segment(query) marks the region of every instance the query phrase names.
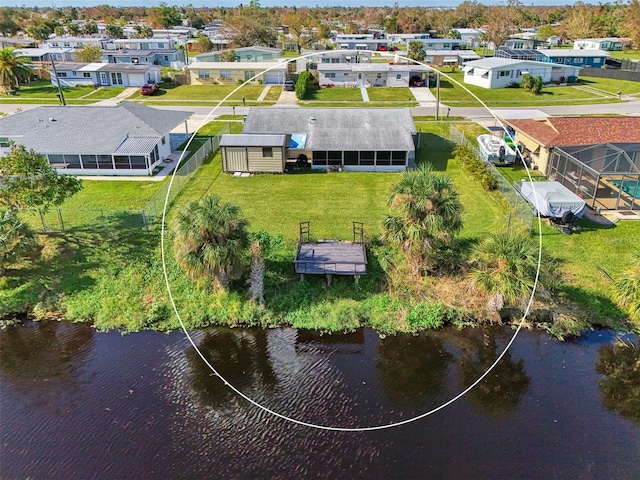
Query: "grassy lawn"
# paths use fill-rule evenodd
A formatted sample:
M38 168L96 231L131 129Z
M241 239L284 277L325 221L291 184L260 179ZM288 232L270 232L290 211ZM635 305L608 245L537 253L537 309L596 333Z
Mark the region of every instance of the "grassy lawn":
M417 102L371 102L337 101L332 101L325 102L315 101L299 101L298 105L302 107L334 108L343 108L347 107L352 108L409 108L417 106Z
M640 50L631 50L627 49L622 51L612 51L608 52L611 57L620 59L633 60L637 61L640 60Z
M409 89L404 87L376 87L374 88L368 88L367 91L370 101L384 101L415 102L415 98Z
M343 101L356 102L361 102L363 101L361 92L359 88L331 87L333 88L313 88L308 90L307 96L306 100L310 101L315 100L325 102Z
M58 88L52 85L50 81L41 80L20 86L16 95L6 96L6 100L3 95L2 101L8 103L48 103L47 100L53 103L59 103L57 96L58 92ZM86 103L90 103L97 100L112 98L122 92L125 88L114 87L104 88L97 90L91 86L80 86L76 87L62 87L64 98L71 101L87 95Z
M605 97L581 90L572 86L545 86L541 94L536 96L518 88L490 89L464 84L469 90L489 106L526 106L549 105L574 105L581 104L614 103L618 102L618 98ZM443 76L441 80L440 97L442 102L451 106L479 106L478 102L466 91L462 88ZM463 72L445 72L442 73L463 84ZM629 88L628 85L617 86L617 81L611 80L611 88L617 88L618 92L622 87ZM594 79L587 77L586 83ZM432 87L432 92L436 95L436 89Z
M620 91L623 95L636 94L640 93L640 82L624 80L617 80L608 78L588 77L580 77L580 84L587 86L596 88L616 95Z
M272 85L266 95L264 99L265 102L275 103L279 98L283 90L282 91L282 86L278 85Z
M180 101L184 100L189 101L220 101L238 87L238 85L176 85L171 82L166 82L161 84L161 91L150 97L141 96L138 91L131 99L144 99L146 104L147 101ZM229 98L228 101L241 101L244 96L246 101L256 101L263 90L263 86L253 85L247 85L240 89Z

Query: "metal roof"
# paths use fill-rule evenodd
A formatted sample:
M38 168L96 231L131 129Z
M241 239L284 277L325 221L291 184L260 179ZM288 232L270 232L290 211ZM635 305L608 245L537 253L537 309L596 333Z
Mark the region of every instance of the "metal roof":
M552 68L558 66L551 63L528 60L511 59L507 58L490 57L477 60L469 61L464 64L464 69L476 67L487 68L513 67L517 65L534 65L540 67Z
M158 144L158 136L153 137L127 137L113 153L126 155L129 154L147 154Z
M565 58L566 57L607 57L611 55L605 51L597 49L540 49L537 51L548 57L552 58L561 57Z
M409 109L375 108L358 109L340 108L286 108L270 107L268 108L251 108L244 123L243 134L307 134L305 148L311 150L384 150L411 151L415 150L412 134L417 132Z
M266 61L264 62L195 62L186 67L190 70L252 70L258 72L268 69L277 70L285 70L287 67L287 61L272 61L270 62Z
M158 54L173 54L177 52L177 49L124 49L111 52L106 52L110 56L118 57L129 56L150 56Z
M0 137L10 137L18 143L42 153L75 154L109 153L116 152L127 138L154 137L156 142L193 114L190 112L158 109L128 102L116 106L112 107L82 106L42 106L5 117L0 119Z
M281 147L286 145L286 135L274 135L252 134L224 134L221 139L220 144L221 147Z

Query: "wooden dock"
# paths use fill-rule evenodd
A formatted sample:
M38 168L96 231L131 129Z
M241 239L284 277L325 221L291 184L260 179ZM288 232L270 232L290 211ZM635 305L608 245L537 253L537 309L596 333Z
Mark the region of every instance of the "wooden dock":
M366 274L367 259L364 244L351 242L329 241L318 241L320 242L299 243L295 261L294 259L296 273L301 274L352 275L357 276Z

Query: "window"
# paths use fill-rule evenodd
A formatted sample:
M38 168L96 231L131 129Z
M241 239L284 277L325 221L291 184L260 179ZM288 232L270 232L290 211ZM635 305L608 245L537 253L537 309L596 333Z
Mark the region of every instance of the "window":
M67 72L58 72L57 74L58 78L67 78Z
M83 77L86 78L91 78L91 73L87 72L83 72Z
M265 158L269 157L273 157L273 148L271 147L263 147L262 150L262 156Z
M349 75L348 71L347 73L346 71L344 74L345 77L348 77Z
M401 80L402 78L402 74L396 74L396 80Z
M340 63L340 58L331 58L330 61L330 63Z
M130 156L131 167L134 169L146 169L147 167L146 160L145 156Z
M382 75L379 71L376 75L376 78L379 79L383 76Z
M336 73L334 72L327 72L325 75L326 79L327 78L335 79L336 77Z
M80 162L80 156L78 155L64 155L64 161L67 165L66 164L66 168L80 169L82 166Z
M99 155L98 158L98 168L101 169L114 169L111 155Z
M344 154L344 165L354 165L354 166L358 165L358 151L345 151Z
M122 73L118 72L111 72L111 80L113 85L123 85Z
M130 169L129 157L127 156L118 156L114 155L115 165L116 169Z
M50 165L55 168L63 168L65 167L64 156L62 155L57 155L49 154L48 156L48 160Z
M201 79L210 79L210 72L207 70L199 70L198 73L198 78Z
M584 61L585 60L581 57L577 57L573 59L576 64L582 64Z
M313 154L313 165L316 165L323 166L327 165L327 152L325 151L314 151Z
M374 165L374 161L375 153L374 151L361 151L360 154L360 165L363 166L369 166Z
M499 77L503 77L508 76L510 75L510 71L499 71Z
M342 165L342 152L340 151L329 151L328 154L328 165Z
M9 140L7 137L4 137L0 138L0 147L9 147Z
M392 154L392 162L391 160L392 165L406 165L406 152L402 151L393 151Z
M162 145L165 145L166 141L166 137L163 136L162 139Z
M232 78L231 71L227 70L221 70L220 73L220 78L223 79L230 79Z
M264 53L263 56L263 60L272 60L273 58L272 59L272 54L270 53Z
M391 164L391 152L389 151L378 151L376 155L376 165L383 166L387 166Z
M83 163L83 168L88 169L97 169L98 167L97 160L95 155L81 155L82 165Z
M466 75L473 75L474 73L474 68L469 69L466 73L468 74Z
M245 71L244 73L245 81L246 81L252 78L256 75L255 71Z

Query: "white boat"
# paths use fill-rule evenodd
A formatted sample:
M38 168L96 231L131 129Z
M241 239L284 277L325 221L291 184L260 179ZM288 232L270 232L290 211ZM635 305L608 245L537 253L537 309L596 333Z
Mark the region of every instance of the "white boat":
M498 165L506 165L513 164L516 160L517 155L514 149L509 146L503 138L489 134L482 134L477 137L482 157L486 161Z

